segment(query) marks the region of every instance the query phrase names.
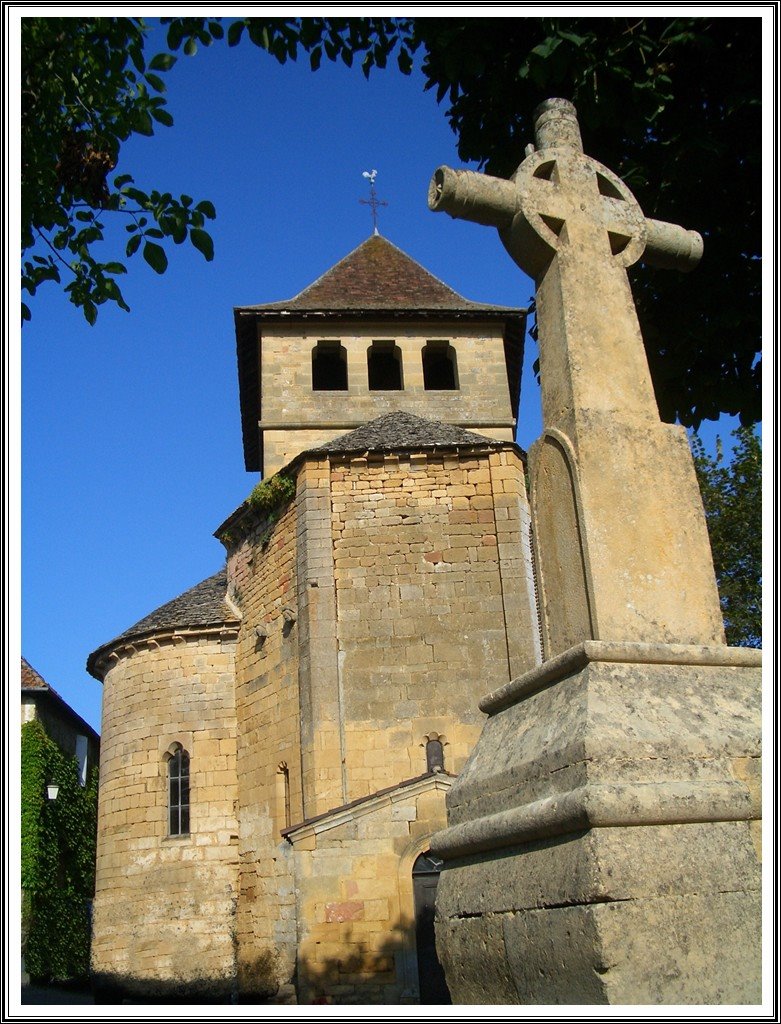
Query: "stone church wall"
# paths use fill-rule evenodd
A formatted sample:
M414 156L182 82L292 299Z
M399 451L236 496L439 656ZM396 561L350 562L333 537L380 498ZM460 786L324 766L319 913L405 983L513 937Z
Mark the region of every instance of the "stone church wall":
M414 919L407 852L445 824L444 793L450 778L427 773L426 740L441 740L446 773L460 771L483 725L478 698L539 661L533 591L524 531L529 529L522 460L516 448L504 450L409 454L360 458L333 453L304 456L294 467L297 494L286 508L265 519L246 507L227 522L229 596L242 613L236 661L240 843L240 892L236 920L240 990L247 996L268 997L297 976L300 1000L340 997L383 1003L415 998ZM402 805L386 791L422 779L432 792L404 792ZM368 800L373 813L353 807Z
M295 962L295 922L289 849L279 834L286 825L301 818L301 756L298 717L298 640L295 622L284 617L296 608L296 506L292 503L276 523L249 514L241 527L244 537L230 551L228 562L229 595L242 613L237 656L236 693L239 739L238 749L240 840L240 894L236 923L240 989L248 994L267 995L291 976ZM257 636L258 625L267 635Z
M352 800L426 771L426 739L442 736L447 771L459 772L476 740L484 720L476 705L483 692L503 683L537 662L530 619L533 595L528 584L531 570L522 551L522 517L528 515L523 489L522 464L515 450L488 454L401 455L375 459L351 458L332 463L332 509L340 671L343 678L347 799Z
M166 996L184 987L208 997L230 991L235 973L232 933L237 897L238 831L236 821L236 731L233 686L235 644L215 636L180 638L168 636L142 642L121 652L105 675L101 753L97 873L92 964L97 983ZM190 833L184 836L168 836L168 750L177 742L190 754Z

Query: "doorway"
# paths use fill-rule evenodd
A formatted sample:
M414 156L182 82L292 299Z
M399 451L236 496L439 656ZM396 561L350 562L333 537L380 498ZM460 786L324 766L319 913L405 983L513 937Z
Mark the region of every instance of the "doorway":
M434 923L435 897L440 873L443 862L429 852L421 854L415 861L412 870L413 889L415 913L418 972L420 996L420 1003L426 1005L450 1005L452 1002L446 981L444 971L437 957L435 942Z

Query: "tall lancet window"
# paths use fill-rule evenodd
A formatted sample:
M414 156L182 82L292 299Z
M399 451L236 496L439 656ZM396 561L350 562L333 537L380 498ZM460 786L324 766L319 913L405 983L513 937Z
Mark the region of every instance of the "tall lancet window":
M189 754L178 743L168 761L169 809L169 836L189 835L190 827L190 761Z

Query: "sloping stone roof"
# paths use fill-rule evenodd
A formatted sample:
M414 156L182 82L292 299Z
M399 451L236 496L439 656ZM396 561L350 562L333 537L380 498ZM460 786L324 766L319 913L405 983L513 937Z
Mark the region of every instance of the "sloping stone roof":
M314 282L292 299L263 305L238 307L244 311L263 312L347 311L424 310L497 312L521 314L522 310L474 302L461 296L381 235L372 235Z
M398 411L382 416L310 450L314 452L347 453L370 451L386 451L441 447L480 446L502 447L506 443L441 422L427 419L406 412Z
M93 652L88 658L87 669L92 675L96 675L96 662L101 655L116 645L159 632L223 626L239 623L236 614L227 603L227 572L224 568L217 573L158 608L116 637Z

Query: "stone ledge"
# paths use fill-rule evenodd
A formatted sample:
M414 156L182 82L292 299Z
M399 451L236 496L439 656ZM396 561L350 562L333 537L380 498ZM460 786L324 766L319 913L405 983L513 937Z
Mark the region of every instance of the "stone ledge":
M432 838L431 850L444 859L521 844L535 840L597 828L642 826L752 820L759 816L744 785L738 782L710 783L669 782L665 783L589 784L563 794L545 798L522 806L465 822L442 831Z
M678 665L747 668L761 667L762 650L736 647L588 640L571 648L485 696L479 703L480 710L489 715L501 711L550 684L575 674L592 662L633 664Z

